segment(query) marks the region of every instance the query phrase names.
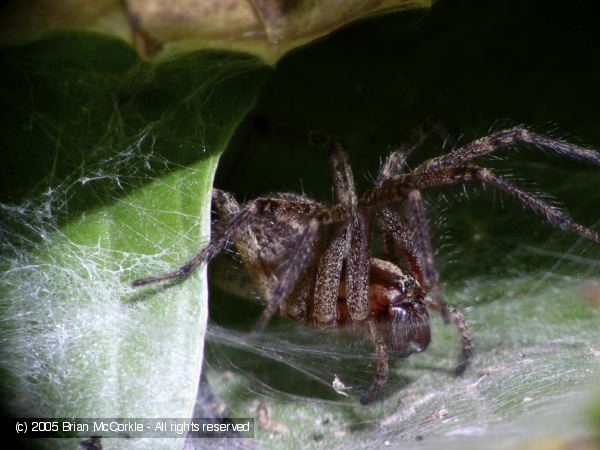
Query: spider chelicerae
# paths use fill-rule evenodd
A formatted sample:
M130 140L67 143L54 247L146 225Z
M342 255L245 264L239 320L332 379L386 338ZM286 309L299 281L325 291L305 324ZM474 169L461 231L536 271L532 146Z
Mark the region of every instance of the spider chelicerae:
M259 122L263 130L300 137L313 146L327 151L330 158L336 204L326 205L303 195L283 193L260 197L240 205L230 193L213 189L212 201L221 223L207 245L187 263L173 272L134 281L135 286L183 278L208 262L232 240L256 290L267 304L254 330L261 332L276 312L317 328L349 327L357 332L367 334L375 347L377 367L373 382L361 399L362 403L369 403L387 382L389 350L401 357L425 350L430 341L430 311L439 311L445 323L454 322L458 330L462 350L455 373L463 373L473 356L471 334L462 314L444 301L435 264L421 191L433 187L454 184L481 182L509 194L561 230L569 230L600 244L600 234L574 222L569 216L553 206L496 175L490 169L471 164L472 160L520 144L529 144L565 156L600 164L600 153L561 140L550 138L519 127L502 130L476 140L449 153L428 160L409 171L405 159L426 135L422 130L413 134L408 144L390 153L380 168L374 187L361 196L357 194L346 148L340 139L320 131L304 131L269 122ZM381 259L372 256L372 235L377 231L382 249Z

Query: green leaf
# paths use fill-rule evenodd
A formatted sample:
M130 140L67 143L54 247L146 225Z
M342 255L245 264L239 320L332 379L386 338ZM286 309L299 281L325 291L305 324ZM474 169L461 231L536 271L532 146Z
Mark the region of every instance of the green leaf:
M191 417L201 365L207 310L207 290L203 270L168 288L134 290L130 285L134 279L172 270L196 253L209 234L212 181L217 162L236 127L253 105L268 70L252 56L210 51L198 52L158 64L143 63L123 42L89 33L61 33L30 44L1 49L3 79L1 95L3 164L1 209L2 281L2 384L5 413L10 416L87 417ZM133 446L135 441L119 439L103 448ZM153 441L167 449L184 443L180 441ZM80 440L70 439L67 444L75 448Z

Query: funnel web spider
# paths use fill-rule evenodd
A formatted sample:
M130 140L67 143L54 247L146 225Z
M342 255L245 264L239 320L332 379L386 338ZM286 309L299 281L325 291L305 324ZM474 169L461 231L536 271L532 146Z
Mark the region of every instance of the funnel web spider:
M600 244L600 234L574 222L562 211L494 174L491 170L471 163L474 159L521 144L529 144L564 156L600 164L600 154L564 141L543 136L521 127L506 129L478 139L447 154L429 159L408 172L405 165L406 157L423 140L425 133L421 130L414 134L409 144L389 154L381 167L374 187L361 196L357 194L345 146L338 138L319 131L303 131L275 123L259 122L264 131L293 135L329 153L336 204L328 206L302 195L283 193L257 198L241 205L229 193L213 189L213 205L223 223L203 249L187 263L173 272L134 281L133 286L139 286L182 278L208 262L232 240L258 293L267 304L255 328L260 333L276 312L308 325L321 328L348 327L368 335L375 348L377 365L374 381L361 399L362 403L369 403L387 382L389 349L401 358L425 350L430 341L429 311L438 311L446 323L453 321L458 330L462 351L455 373L461 374L474 356L471 335L461 313L444 301L434 260L422 195L429 187L477 182L489 185L512 196L559 229L572 231ZM374 232L378 234L383 248L383 259L373 258L371 252L371 239ZM393 262L403 258L408 269L404 271Z

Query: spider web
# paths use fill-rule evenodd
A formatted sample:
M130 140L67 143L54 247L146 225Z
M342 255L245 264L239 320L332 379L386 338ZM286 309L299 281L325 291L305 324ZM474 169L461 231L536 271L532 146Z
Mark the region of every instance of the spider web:
M265 73L258 62L251 57L205 52L154 65L143 63L124 43L98 36L67 32L26 46L2 50L7 70L2 102L3 120L2 147L9 152L0 205L0 306L2 325L1 352L3 413L9 417L99 418L122 417L191 417L200 373L207 308L205 275L199 272L180 284L162 289L134 290L130 284L134 279L168 270L198 249L209 232L209 205L213 174L220 155L232 133L252 105ZM184 439L104 440L102 448L171 448L184 445ZM60 448L77 448L81 439L60 440ZM57 440L40 441L36 445L56 449Z

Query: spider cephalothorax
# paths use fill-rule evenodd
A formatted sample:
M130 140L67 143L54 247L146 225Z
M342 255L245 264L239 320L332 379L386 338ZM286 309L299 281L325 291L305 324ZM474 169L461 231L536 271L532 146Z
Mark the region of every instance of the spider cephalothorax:
M471 335L461 313L445 303L439 287L439 277L435 266L421 191L432 187L458 183L483 182L509 194L562 230L570 230L599 243L600 234L574 222L562 211L493 174L492 170L469 164L470 160L519 144L530 144L567 156L600 164L600 154L564 141L549 138L518 127L496 132L446 154L426 161L409 172L405 167L405 158L422 138L422 133L416 134L415 142L391 153L382 165L375 186L361 197L357 195L346 149L340 140L323 132L304 132L275 124L270 131L302 135L310 144L329 151L332 167L336 204L328 206L301 195L279 194L258 198L241 205L228 193L215 189L213 193L213 205L221 220L208 245L186 264L174 272L135 281L134 286L181 278L207 263L232 240L256 290L267 305L255 329L262 331L272 316L277 312L308 325L322 328L350 326L369 335L379 358L374 382L360 401L368 403L386 382L388 370L388 346L400 357L424 350L430 342L429 310L438 311L447 323L451 318L459 330L462 352L456 372L462 373L472 357ZM384 259L372 258L371 239L376 233L380 237ZM404 260L408 274L396 264Z

